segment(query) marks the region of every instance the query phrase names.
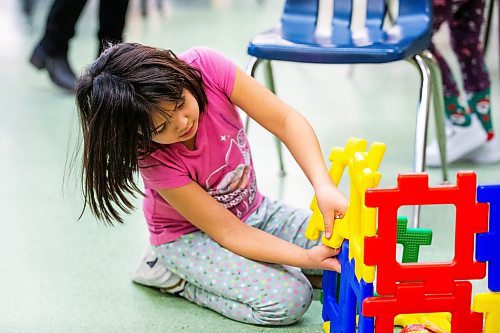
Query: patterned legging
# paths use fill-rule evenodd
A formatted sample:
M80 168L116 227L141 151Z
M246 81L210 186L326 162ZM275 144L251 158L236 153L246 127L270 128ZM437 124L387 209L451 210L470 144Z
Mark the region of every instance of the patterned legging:
M203 232L199 231L181 237L173 242L154 247L155 252L166 268L187 281L184 291L179 294L191 302L211 309L227 317L238 321L262 325L287 325L299 320L307 310L312 300L312 287L300 269L287 266L258 262L237 255L222 247ZM305 239L304 234L310 212L305 210L292 208L280 202L265 198L257 210L249 217L245 223L305 248L309 248L319 243ZM303 271L308 274L321 274L320 271Z
M481 91L490 86L489 78L484 61L483 47L480 41L480 34L484 19L485 0L433 0L433 31L436 32L444 22L448 22L450 30L452 46L460 64L464 86L464 89L468 92L476 92ZM455 81L449 68L446 62L434 45L431 45L430 49L434 54L438 60L443 77L444 91L446 96L458 96L458 90Z

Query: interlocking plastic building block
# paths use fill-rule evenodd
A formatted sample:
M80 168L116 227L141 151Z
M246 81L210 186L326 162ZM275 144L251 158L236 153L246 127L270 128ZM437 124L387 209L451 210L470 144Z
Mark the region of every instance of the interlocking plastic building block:
M482 333L483 315L476 312L470 312L472 284L467 281L454 282L454 288L449 293L437 294L427 294L424 283L403 283L398 285L394 296L376 297L371 297L364 300L362 308L363 315L375 317L375 333L385 333L392 332L394 323L394 319L397 314L404 313L447 312L452 313L451 326L451 333Z
M345 169L353 158L356 152L363 152L366 150L367 144L366 140L355 138L349 138L346 144L345 148L337 147L332 149L329 159L332 163L330 170L330 177L333 183L338 186ZM324 231L324 221L320 210L317 203L316 197L314 197L310 207L312 211L312 215L308 224L305 234L308 239L315 240L319 238L322 231ZM341 236L339 241L331 245L330 241L323 236L322 240L323 244L336 248L340 247L343 237ZM334 231L335 240L338 236L339 229L337 226L337 230Z
M473 308L474 311L484 313L485 317L485 328L484 333L496 333L500 332L500 293L485 293L481 294L478 294L474 297Z
M425 245L430 245L432 241L432 230L423 228L407 228L408 221L407 217L403 216L399 216L397 220L397 243L403 245L402 263L416 262L418 261L419 253L420 246Z
M476 233L483 233L487 231L488 205L476 202L476 175L472 172L457 172L457 186L447 185L428 187L428 175L423 173L404 174L398 176L398 187L383 189L369 189L366 193L366 205L370 207L378 207L378 232L377 236L365 238L365 265L377 265L377 292L381 295L395 295L398 283L405 282L421 282L422 293L429 294L437 294L450 293L455 291L455 280L483 279L486 273L486 264L474 260L474 241ZM396 244L397 212L399 207L407 205L430 205L432 204L452 204L456 206L455 255L451 262L422 264L416 263L409 263L401 264L396 261ZM429 312L424 307L422 312Z
M349 259L356 259L355 271L358 281L362 279L367 282L373 282L375 275L375 268L364 265L364 237L376 235L376 209L368 208L364 203L366 190L377 186L382 176L377 170L380 165L385 149L385 145L381 143L373 143L368 152L362 152L366 147L366 141L359 139L349 139L345 148L333 148L330 158L332 165L330 172L334 184L338 185L345 167L348 166L350 183L350 198L348 211L343 219L336 219L332 237L328 240L323 236L322 241L325 245L336 248L340 247L344 239L350 239ZM314 197L311 207L313 213L306 231L306 237L310 239L317 239L324 228L324 222Z
M486 186L479 186L477 190L477 196L479 202L489 203L489 231L486 233L476 235L476 259L479 261L488 261L488 286L491 291L500 292L500 185L488 185Z
M342 274L326 270L323 274L323 289L324 293L323 306L323 319L325 322L330 321L328 332L337 333L352 333L356 332L356 314L359 313L358 326L357 333L373 333L374 327L373 318L363 316L361 312L361 306L362 302L365 298L373 296L373 283L366 283L364 280L358 281L355 275L355 259L348 259L349 247L349 241L345 240L342 245L342 249L338 257L341 264Z

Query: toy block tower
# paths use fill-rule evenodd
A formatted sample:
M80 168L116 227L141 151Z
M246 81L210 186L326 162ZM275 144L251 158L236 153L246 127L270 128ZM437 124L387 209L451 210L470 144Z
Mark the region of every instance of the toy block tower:
M458 172L456 185L429 186L427 173L400 174L397 179L397 187L381 189L377 187L381 176L378 171L385 149L384 144L374 143L366 153L366 140L349 138L345 148L334 148L330 156L331 163L330 176L337 186L346 168L349 172L350 186L349 207L344 219L336 219L331 239L322 238L323 244L336 248L342 247L339 257L342 273L325 271L323 275L323 287L324 295L323 310L324 328L326 332L345 333L358 333L383 333L392 332L395 321L401 324L423 319L441 322L441 326L454 333L481 333L483 328L483 315L485 320L485 333L500 333L500 185L476 187L476 175L472 172ZM432 238L432 230L419 228L407 228L407 218L397 216L398 209L403 206L416 205L450 205L455 205L455 257L449 262L421 264L417 262L420 245L430 245ZM323 230L323 218L314 197L311 207L313 213L306 232L306 238L317 239ZM486 276L486 263L488 263L488 285L491 293L477 294L471 311L472 284L467 280L482 279ZM396 257L396 243L403 244L403 262L398 264ZM375 267L377 275L377 297L373 297L374 289Z
M379 189L369 189L366 193L366 205L378 208L378 231L376 236L365 238L365 264L377 266L377 291L381 297L374 297L364 300L362 308L363 315L375 318L375 333L389 333L393 328L395 315L402 313L446 312L452 313L451 329L452 333L478 333L482 331L482 314L470 311L472 285L467 280L484 278L486 271L486 264L474 260L474 235L487 232L488 205L476 202L476 175L471 172L458 172L456 186L443 186L429 187L427 173L398 175L398 184L397 188ZM401 264L396 261L397 212L399 207L409 205L435 205L453 204L456 208L455 256L451 262L426 264L410 263Z

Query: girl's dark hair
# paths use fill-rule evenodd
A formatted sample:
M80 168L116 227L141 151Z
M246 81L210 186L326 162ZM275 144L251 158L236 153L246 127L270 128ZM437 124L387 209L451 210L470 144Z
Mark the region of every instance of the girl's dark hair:
M113 225L113 221L123 222L119 211L129 213L133 208L129 195L143 194L134 181L134 175L138 168L138 160L153 152L158 146L151 140L154 129L151 114L155 112L165 112L160 109L160 103L173 101L176 105L183 100L183 90L187 89L197 101L202 113L207 103L200 72L176 57L172 51L154 48L134 43L125 43L112 46L102 53L98 59L88 66L77 82L76 100L83 137L83 157L82 184L85 201L84 210L88 203L95 217Z

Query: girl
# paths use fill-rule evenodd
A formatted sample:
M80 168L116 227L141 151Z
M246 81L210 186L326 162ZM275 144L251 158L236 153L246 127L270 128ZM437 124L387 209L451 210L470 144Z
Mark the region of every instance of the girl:
M313 186L325 223L326 236L330 238L334 219L344 216L348 201L331 182L315 135L307 120L216 51L204 48L191 49L177 57L172 52L136 44L123 43L109 48L82 74L77 86L77 102L83 134L83 182L85 198L95 216L109 223L114 220L121 223L120 210L127 212L133 207L127 195L141 192L134 181L134 174L138 170L144 182L144 211L155 256L145 259L145 266L160 272L161 277L139 274L136 281L178 294L195 303L214 310L232 319L255 324L284 325L297 321L305 313L312 299L311 285L302 272L289 266L301 267L306 274L319 270L339 270L338 251L307 240L303 236L310 212L290 208L282 203L262 196L257 187L248 141L236 108L240 108L285 143Z

